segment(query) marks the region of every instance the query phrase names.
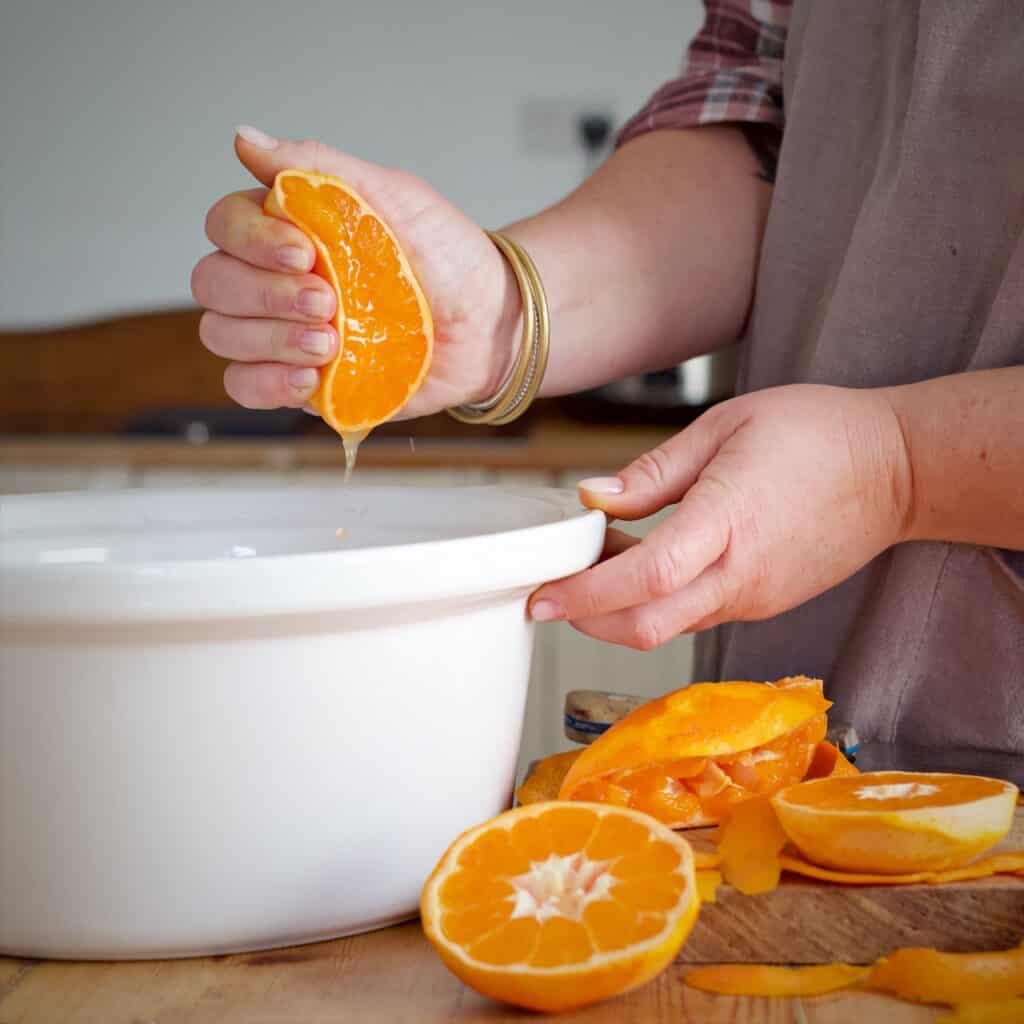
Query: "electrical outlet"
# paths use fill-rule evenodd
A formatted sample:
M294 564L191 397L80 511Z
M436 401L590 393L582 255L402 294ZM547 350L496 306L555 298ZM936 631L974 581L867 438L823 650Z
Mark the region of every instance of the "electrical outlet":
M562 97L528 97L522 101L520 108L520 137L523 150L530 155L556 157L577 155L586 151L581 125L584 120L590 118L604 118L613 124L612 105L582 98Z

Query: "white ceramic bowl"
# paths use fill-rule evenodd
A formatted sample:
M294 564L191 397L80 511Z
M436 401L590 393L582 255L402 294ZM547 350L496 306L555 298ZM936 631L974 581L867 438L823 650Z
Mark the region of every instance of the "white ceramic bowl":
M509 805L533 644L524 602L536 584L585 568L600 554L605 517L581 510L574 495L551 490L340 488L39 495L0 498L0 953L45 957L146 958L269 948L366 930L414 915L421 884L456 834Z

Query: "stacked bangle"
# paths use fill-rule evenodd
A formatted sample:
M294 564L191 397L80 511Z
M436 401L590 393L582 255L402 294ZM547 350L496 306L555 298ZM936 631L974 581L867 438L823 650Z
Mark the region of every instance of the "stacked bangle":
M494 396L484 402L464 404L448 410L449 415L460 422L474 424L505 425L520 417L530 406L538 394L547 365L549 345L549 314L546 296L535 264L522 246L504 235L488 231L488 236L509 263L519 288L522 305L523 328L518 357L507 379Z

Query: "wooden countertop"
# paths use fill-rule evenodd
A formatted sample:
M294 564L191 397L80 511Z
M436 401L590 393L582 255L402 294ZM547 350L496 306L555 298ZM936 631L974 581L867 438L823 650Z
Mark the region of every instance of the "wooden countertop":
M461 1024L465 1022L525 1022L531 1016L500 1006L466 988L446 970L423 936L417 922L356 937L268 952L189 960L118 963L86 963L0 958L0 1021L4 1024L265 1024L348 1024L406 1024ZM907 1004L885 996L865 993L841 993L796 1001L712 996L683 986L686 965L676 964L642 989L588 1009L555 1019L590 1024L738 1024L843 1024L860 1020L874 1024L923 1024L937 1020L946 1011Z
M473 467L498 470L557 472L582 468L619 469L675 432L672 428L629 426L593 426L545 417L520 436L502 434L501 430L481 431L479 438L393 435L368 440L359 451L359 466L367 468L414 469L455 469ZM251 470L340 469L345 465L341 443L334 437L220 440L197 444L178 439L124 438L110 436L80 437L72 435L29 436L0 435L0 465L154 468L241 469Z

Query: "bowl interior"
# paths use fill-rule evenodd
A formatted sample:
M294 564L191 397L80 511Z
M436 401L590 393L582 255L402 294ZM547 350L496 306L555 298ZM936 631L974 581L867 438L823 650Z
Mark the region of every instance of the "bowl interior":
M0 499L0 569L34 567L224 561L345 552L492 535L560 522L584 514L573 496L561 491L530 491L493 487L431 489L338 487L217 490L152 491L31 495Z

